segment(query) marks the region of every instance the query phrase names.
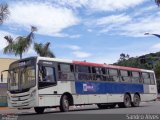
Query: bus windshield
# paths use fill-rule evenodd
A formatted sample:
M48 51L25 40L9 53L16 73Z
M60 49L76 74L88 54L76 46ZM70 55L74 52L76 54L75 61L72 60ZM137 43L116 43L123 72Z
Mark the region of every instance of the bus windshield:
M27 89L28 89L35 86L36 82L36 75L35 77L36 73L35 64L34 62L36 61L29 59L31 60L18 61L10 65L8 77L8 90L11 91L21 91Z
M29 67L19 68L18 68L10 70L8 80L8 85L9 83L8 88L8 89L12 91L13 90L21 90L33 87L35 86L35 68L32 66L27 66Z

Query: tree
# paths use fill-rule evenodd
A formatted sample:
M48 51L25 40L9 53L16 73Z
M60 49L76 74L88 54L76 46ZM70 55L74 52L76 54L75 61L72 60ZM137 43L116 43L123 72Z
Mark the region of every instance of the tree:
M38 43L34 43L34 49L37 53L39 56L46 57L50 57L55 58L55 56L53 52L51 51L49 47L50 47L50 42L45 43L47 44Z
M34 38L34 32L37 31L37 28L33 26L31 26L31 31L28 36L22 36L24 37L20 36L16 38L16 42L14 47L16 52L15 51L15 55L19 55L21 60L22 58L22 54L28 50L28 49L31 45L33 41L32 41Z
M160 0L155 0L156 3L159 7L160 5Z
M14 48L13 49L14 45L14 42L12 37L10 36L6 36L3 38L5 38L8 44L4 49L4 54L11 53L12 53Z
M28 49L31 45L32 41L34 38L34 32L37 31L37 28L33 26L31 26L31 33L30 31L29 35L25 36L21 36L17 37L13 42L13 38L10 36L5 36L4 38L7 40L8 44L4 49L4 54L11 53L11 54L15 54L15 56L19 55L21 60L22 58L22 54L28 50Z
M122 53L121 52L120 57L118 61L122 61L127 60L129 59L129 55L127 54Z
M0 4L0 23L1 25L4 21L5 20L7 19L10 13L8 8L8 4Z

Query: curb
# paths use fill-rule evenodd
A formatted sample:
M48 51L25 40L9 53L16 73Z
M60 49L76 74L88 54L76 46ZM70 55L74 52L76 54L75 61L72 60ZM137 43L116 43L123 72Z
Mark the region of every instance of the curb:
M7 107L0 107L0 110L9 110L11 108Z

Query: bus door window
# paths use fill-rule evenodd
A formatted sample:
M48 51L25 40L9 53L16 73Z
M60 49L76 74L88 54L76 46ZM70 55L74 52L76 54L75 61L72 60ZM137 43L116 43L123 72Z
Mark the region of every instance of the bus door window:
M154 74L152 73L150 73L150 78L152 86L153 85L155 85L155 83Z
M142 73L142 77L144 81L144 84L150 84L151 83L149 75L149 73L143 72Z
M120 75L121 75L120 79L121 77L121 82L131 82L130 73L131 75L130 71L122 70L120 70Z
M119 81L118 70L116 69L109 69L109 74L108 81L120 82Z
M62 64L58 64L59 80L75 80L74 70L74 66L73 65L61 63Z
M136 71L132 72L132 83L140 83L140 78L141 80L140 76L140 73L138 72L134 72Z

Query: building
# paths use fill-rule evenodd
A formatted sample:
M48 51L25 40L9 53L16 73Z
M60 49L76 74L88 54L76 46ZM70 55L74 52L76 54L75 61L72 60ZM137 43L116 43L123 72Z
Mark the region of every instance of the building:
M8 74L9 73L5 72L3 74L3 81L0 80L0 106L6 106L7 104L7 99L6 95L7 87L7 78ZM6 70L8 69L10 64L18 59L6 58L0 58L0 74L1 72L1 71Z

